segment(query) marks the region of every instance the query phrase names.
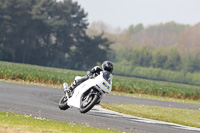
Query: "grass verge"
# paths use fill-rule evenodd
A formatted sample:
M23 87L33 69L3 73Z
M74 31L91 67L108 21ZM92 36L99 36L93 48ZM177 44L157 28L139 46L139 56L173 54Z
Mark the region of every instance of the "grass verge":
M200 100L200 86L182 84L166 82L150 80L135 78L126 77L114 76L113 83L113 90L118 91L130 93L148 94L158 96L170 97L184 99ZM61 69L45 67L38 66L32 65L28 65L16 63L2 62L0 60L0 79L10 79L26 81L40 83L52 84L59 85L63 83L64 82L70 83L74 80L75 76L79 75L82 76L86 74L86 72Z
M69 123L62 122L50 120L48 120L40 118L31 117L27 115L22 115L11 113L4 112L0 112L0 131L3 132L15 133L18 132L22 133L33 132L38 132L47 133L45 132L52 133L63 133L61 132L70 133L75 133L79 132L86 133L119 133L119 131L112 130L99 128L95 128L87 126Z
M164 107L149 106L128 104L102 104L101 106L104 108L115 111L121 113L139 117L147 118L157 120L174 123L188 126L192 127L196 127L200 128L200 111L184 109L180 109Z
M150 99L164 101L175 102L180 103L193 104L200 105L200 100L193 100L187 99L173 98L167 97L157 96L145 94L136 94L138 93L133 94L122 92L112 91L111 94L114 95L118 95L132 97L141 98Z

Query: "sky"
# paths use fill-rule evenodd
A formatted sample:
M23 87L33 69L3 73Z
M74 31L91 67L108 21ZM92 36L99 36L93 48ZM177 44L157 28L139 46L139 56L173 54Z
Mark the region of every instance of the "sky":
M113 27L119 28L127 28L131 25L135 25L141 23L145 26L157 24L170 22L173 21L180 24L185 24L194 25L200 22L200 0L74 0L72 1L77 1L81 6L88 14L88 22L91 23L97 21L101 21Z

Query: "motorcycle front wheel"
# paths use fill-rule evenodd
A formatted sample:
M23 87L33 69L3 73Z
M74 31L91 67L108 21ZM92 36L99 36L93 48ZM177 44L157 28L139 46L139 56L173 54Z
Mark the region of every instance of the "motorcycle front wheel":
M67 104L67 100L68 100L66 96L64 96L60 99L59 104L60 105L58 105L61 110L65 110L69 108L69 106Z
M86 113L87 112L94 107L99 99L99 97L98 96L94 94L95 95L90 95L88 99L88 95L83 95L81 104L80 108L80 112L82 113Z

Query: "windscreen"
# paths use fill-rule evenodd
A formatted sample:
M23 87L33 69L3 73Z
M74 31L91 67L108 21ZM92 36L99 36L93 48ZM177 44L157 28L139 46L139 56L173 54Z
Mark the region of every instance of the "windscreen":
M107 71L103 71L103 77L109 84L112 83L112 79L113 77L111 73Z

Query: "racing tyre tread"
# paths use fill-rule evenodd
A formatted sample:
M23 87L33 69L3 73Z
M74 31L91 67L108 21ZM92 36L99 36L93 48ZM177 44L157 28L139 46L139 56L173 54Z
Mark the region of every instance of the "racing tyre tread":
M66 102L63 101L66 96L64 96L60 99L59 104L60 105L58 105L61 110L65 110L69 108L69 106L67 104L67 99Z
M89 105L84 108L80 107L80 112L82 113L86 113L87 112L94 107L99 99L100 98L96 95L95 94L92 100Z

